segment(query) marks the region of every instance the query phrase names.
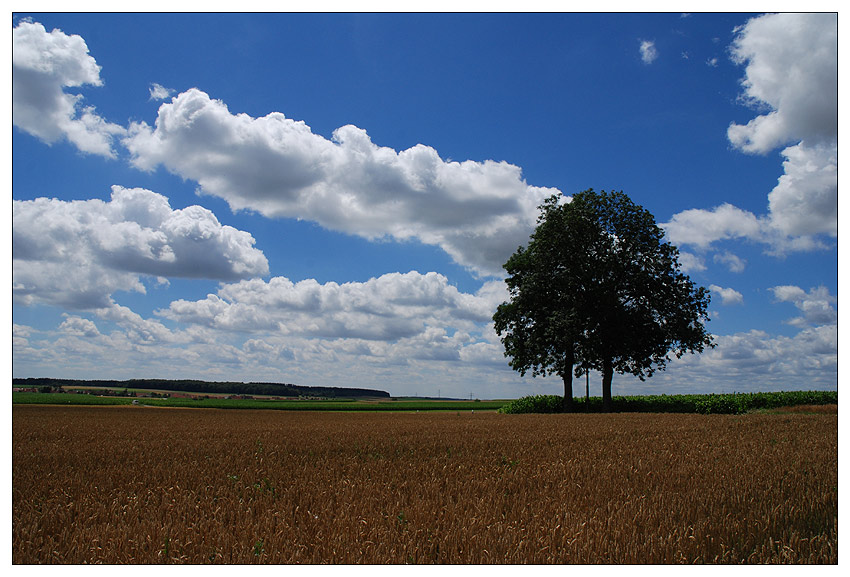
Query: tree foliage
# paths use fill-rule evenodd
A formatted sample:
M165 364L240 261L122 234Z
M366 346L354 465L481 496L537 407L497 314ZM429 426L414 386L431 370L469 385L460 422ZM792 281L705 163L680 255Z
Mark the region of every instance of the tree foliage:
M704 326L710 299L707 289L696 286L679 268L677 248L663 241L664 233L649 212L635 204L623 192L597 193L591 189L575 195L568 203L556 194L540 206L540 218L527 247L520 247L504 266L511 300L500 305L494 317L495 327L502 340L511 366L523 375L529 371L534 375L558 374L565 380L564 408L572 405L572 376L590 368L601 372L603 377L603 403L610 408L612 372L633 374L642 380L663 369L673 356L680 357L687 352L701 352L713 343Z

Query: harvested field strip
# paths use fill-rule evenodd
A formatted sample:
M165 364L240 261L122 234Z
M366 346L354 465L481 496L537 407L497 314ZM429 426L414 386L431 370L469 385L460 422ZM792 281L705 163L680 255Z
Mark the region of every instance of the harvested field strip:
M348 413L135 409L127 407L59 407L19 405L13 406L13 563L837 563L837 414L677 415L673 414L503 415L492 413Z

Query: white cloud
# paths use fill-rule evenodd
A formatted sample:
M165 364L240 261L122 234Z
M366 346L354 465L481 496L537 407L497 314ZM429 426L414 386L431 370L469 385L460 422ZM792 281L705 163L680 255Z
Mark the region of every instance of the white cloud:
M720 240L742 238L762 238L762 224L756 216L750 212L741 210L727 202L711 210L691 209L675 214L669 222L661 225L671 242L676 245L688 244L704 249L714 242Z
M791 285L775 286L770 289L778 302L792 302L803 315L787 320L788 324L800 327L806 327L812 325L829 325L837 323L837 312L833 306L837 301L835 297L831 295L826 287L822 286L810 289L808 293L799 287Z
M490 321L497 305L508 298L503 282L496 281L487 283L474 295L460 292L442 275L432 272L424 274L413 271L405 274L391 273L363 282L318 284L313 278L295 283L284 277L275 277L266 282L258 278L222 286L217 293L198 301L179 300L172 302L169 308L158 312L161 316L175 321L229 331L262 332L313 338L340 339L358 339L390 342L423 335L431 328L475 330L477 326Z
M33 334L34 330L30 327L25 325L21 325L13 323L13 336L16 337L28 338Z
M434 383L442 384L444 392L460 386L486 398L510 396L508 385L522 384L521 378L508 367L492 323L491 313L507 296L503 281L489 282L474 294L462 293L440 274L411 272L406 274L391 273L362 283L318 283L312 280L295 283L278 277L265 282L258 279L223 285L217 293L197 302L176 301L156 318L145 319L126 307L112 303L92 311L96 318L89 319L68 315L55 331L46 330L38 342L28 338L34 331L21 325L15 329L16 369L26 372L30 367L61 366L64 377L100 375L104 378L131 378L143 374L168 374L173 378L244 379L381 388L399 394L430 393ZM164 319L178 323L171 329Z
M539 203L558 190L528 186L522 178L520 168L505 162L448 162L440 158L436 150L421 144L400 152L374 144L364 130L348 125L336 130L331 141L313 133L305 123L288 119L279 112L255 119L245 114L231 114L225 104L194 88L161 105L154 129L144 123L133 124L124 142L136 167L147 171L161 165L181 177L198 181L202 192L224 198L234 210L250 209L267 216L312 220L329 229L373 239L389 236L398 240L413 239L442 248L460 264L481 275L502 275L501 266L520 244L525 244L535 224Z
M740 29L731 50L736 63L747 65L743 83L745 100L757 108L766 108L767 112L756 117L745 125L733 123L728 130L729 141L744 152L764 154L780 146L794 143L783 150L785 172L769 196L769 212L772 225L786 235L795 236L822 234L837 236L837 142L838 116L837 14L774 14L753 19Z
M706 268L704 261L701 257L689 252L680 252L678 259L682 272L704 271Z
M726 251L726 252L715 255L713 260L717 263L725 264L731 272L740 273L744 271L746 267L746 261L736 255Z
M782 153L785 158L783 165L785 173L779 178L779 182L769 195L769 209L772 225L788 236L805 236L823 233L837 238L838 226L838 216L837 147L833 144L810 146L800 144L785 149Z
M149 88L150 96L150 100L164 100L170 97L174 92L174 90L165 87L157 83L152 83Z
M167 374L174 378L204 378L208 380L264 380L315 385L362 386L387 390L396 395L435 394L440 385L444 394L470 391L483 398L503 398L526 394L560 394L563 386L559 379L522 378L509 368L491 322L472 330L453 330L443 326L425 325L418 333L392 341L370 340L353 337L324 337L285 335L278 331L254 331L248 334L191 325L182 330L170 330L154 319L144 319L124 307L116 306L94 312L102 321L116 322L116 330L85 336L87 323L79 323L76 331L66 319L60 331L35 331L29 327L14 327L15 370L35 370L39 375L90 378L94 374L107 378L134 378L141 374ZM626 376L615 375L615 394L677 393L767 390L794 390L805 382L807 388L832 388L837 382L837 325L831 324L805 328L793 337L773 336L761 331L716 336L717 347L698 355L685 355L644 383ZM599 374L591 374L592 393L598 395ZM45 374L59 365L62 373ZM29 338L38 332L39 339Z
M159 321L154 319L145 319L127 307L115 304L96 310L96 314L103 319L115 322L124 329L123 337L136 344L147 345L159 343L170 343L183 341L186 337L179 333L170 330Z
M758 330L716 337L716 348L708 350L700 355L688 355L670 365L666 373L659 374L652 379L660 383L673 383L691 392L695 387L710 386L719 392L738 392L766 390L828 389L837 386L838 351L837 346L837 327L833 324L804 329L793 337L773 336Z
M88 319L86 319L76 316L68 315L66 312L64 315L66 318L61 324L59 328L61 331L78 336L91 337L101 336L95 323Z
M731 288L724 288L713 284L709 286L711 292L720 296L723 305L743 304L743 295L739 292Z
M642 61L646 64L650 64L656 60L658 56L658 51L655 45L654 41L645 40L641 40L639 49Z
M164 196L144 189L126 189L115 185L110 201L93 200L68 202L45 198L28 201L13 200L13 294L17 302L43 302L81 309L109 306L111 294L118 290L146 292L139 275L158 277L208 278L228 281L268 274L268 263L263 253L253 247L255 241L249 233L221 225L213 213L199 206L173 210Z
M768 196L767 214L759 217L728 205L710 210L691 210L675 215L665 228L682 243L706 248L713 242L728 238L743 237L770 245L770 252L779 254L791 250L810 250L826 246L816 239L817 235L837 236L837 94L837 15L833 14L772 14L752 19L737 30L730 52L736 64L746 65L742 101L763 112L744 125L731 123L726 134L732 146L746 153L765 154L782 146L784 173Z
M752 19L739 29L730 51L737 64L746 64L745 77L742 82L745 101L756 108L768 108L767 113L758 116L745 125L731 124L729 128L729 140L737 147L747 152L766 153L782 145L804 141L812 145L832 142L837 136L837 15L828 13L814 14L771 14Z
M93 107L82 105L83 96L66 93L65 89L86 85L101 86L100 68L89 54L85 41L78 35L67 35L58 29L48 33L41 24L24 21L13 29L12 72L13 124L49 144L65 138L84 152L110 157L116 156L112 146L113 138L127 133L123 127L108 122L96 114Z

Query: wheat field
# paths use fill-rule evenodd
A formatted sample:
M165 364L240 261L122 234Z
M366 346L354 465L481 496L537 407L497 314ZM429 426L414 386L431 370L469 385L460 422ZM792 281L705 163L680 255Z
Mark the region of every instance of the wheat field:
M13 406L12 467L12 559L15 564L149 563L308 564L522 564L837 563L838 469L838 417L836 409L778 414L716 415L629 414L545 415L502 415L494 413L338 413L120 407L57 407Z

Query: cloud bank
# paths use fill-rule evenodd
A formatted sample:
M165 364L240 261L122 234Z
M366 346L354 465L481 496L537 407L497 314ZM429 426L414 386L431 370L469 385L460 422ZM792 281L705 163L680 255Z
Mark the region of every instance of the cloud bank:
M412 270L408 273L389 273L362 283L319 283L312 279L295 283L284 277L275 277L266 282L259 278L222 286L218 293L199 301L177 300L158 314L171 320L231 331L256 332L273 332L283 335L329 338L354 338L378 341L392 341L424 334L430 328L451 328L474 331L481 324L490 322L495 307L507 298L506 290L500 281L487 282L475 295L459 292L443 275L433 272L422 274Z

